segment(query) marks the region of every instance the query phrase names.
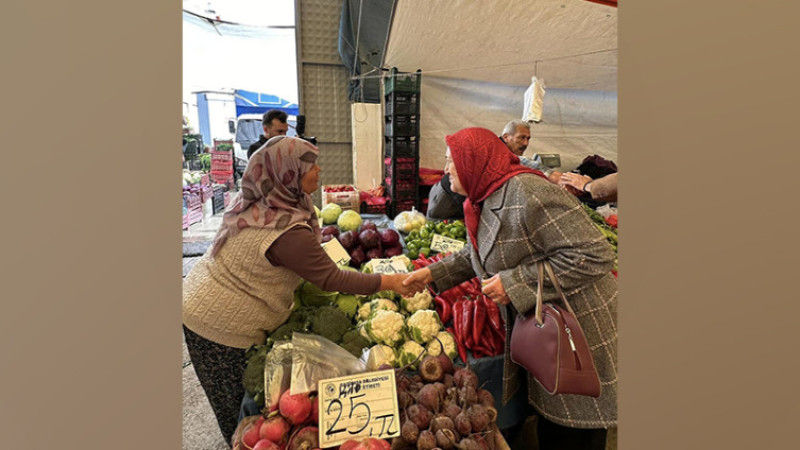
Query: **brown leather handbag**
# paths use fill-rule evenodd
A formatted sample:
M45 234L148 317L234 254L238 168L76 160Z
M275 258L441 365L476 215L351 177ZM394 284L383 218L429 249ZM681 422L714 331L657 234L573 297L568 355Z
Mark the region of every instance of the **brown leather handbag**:
M511 334L510 355L512 361L524 367L549 394L572 394L599 397L601 388L599 379L587 341L574 313L565 296L548 261L538 262L538 283L535 313L524 317L521 313L517 317ZM543 279L545 269L567 309L550 302L543 305L542 299L543 289Z

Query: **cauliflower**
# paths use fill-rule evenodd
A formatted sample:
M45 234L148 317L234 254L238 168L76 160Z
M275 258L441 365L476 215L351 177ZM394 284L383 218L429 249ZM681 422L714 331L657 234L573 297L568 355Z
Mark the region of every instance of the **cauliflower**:
M457 355L457 350L455 341L453 335L446 331L440 331L427 345L428 354L434 356L438 356L441 352L443 344L445 353L452 361Z
M395 311L396 313L399 309L396 303L389 299L383 298L377 298L361 306L358 311L358 320L365 320L369 318L371 314L377 311L382 310Z
M421 292L417 292L411 297L401 297L401 305L407 312L412 314L420 310L428 309L433 301L433 298L427 289L426 289Z
M394 367L398 367L398 362L394 350L390 347L378 344L370 348L366 366L368 371L376 371L383 363L388 364Z
M410 335L414 341L420 344L425 344L433 339L437 334L441 328L441 323L437 313L433 310L419 310L410 316L406 322Z
M398 350L398 358L400 366L410 365L411 370L416 370L419 364L419 360L416 359L423 353L424 349L421 345L413 341L406 341Z
M406 325L401 314L395 311L379 310L372 315L369 321L366 322L365 328L372 341L392 347L402 340Z

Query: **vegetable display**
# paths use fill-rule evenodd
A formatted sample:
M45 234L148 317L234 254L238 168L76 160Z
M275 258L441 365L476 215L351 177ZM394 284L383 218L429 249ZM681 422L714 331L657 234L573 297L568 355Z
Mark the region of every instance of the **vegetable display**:
M405 239L406 248L408 249L408 257L413 260L421 256L429 257L433 251L431 248L432 239L434 234L439 234L445 237L461 241L466 243L466 228L464 222L460 220L451 221L446 220L442 221L428 221L418 229L409 232Z
M606 218L605 218L599 213L584 203L583 208L597 227L606 238L613 250L615 255L614 267L612 271L616 278L618 269L618 234L617 229L618 221L618 217L615 213Z

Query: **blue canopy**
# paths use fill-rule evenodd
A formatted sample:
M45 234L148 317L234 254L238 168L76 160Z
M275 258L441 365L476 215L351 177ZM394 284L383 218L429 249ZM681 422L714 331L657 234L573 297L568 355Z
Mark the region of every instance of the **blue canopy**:
M269 110L274 109L283 111L289 115L299 115L299 108L297 104L275 95L242 90L235 90L235 101L236 115L247 114L263 114Z

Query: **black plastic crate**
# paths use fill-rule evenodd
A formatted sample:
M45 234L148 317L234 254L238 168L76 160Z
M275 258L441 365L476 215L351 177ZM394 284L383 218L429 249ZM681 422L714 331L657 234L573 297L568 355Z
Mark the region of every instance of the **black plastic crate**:
M418 181L419 173L419 158L414 157L410 158L394 158L388 157L384 159L384 176L387 178L396 179L404 181Z
M420 110L419 94L406 94L404 95L398 94L387 95L385 101L385 115L418 115Z
M399 213L403 211L410 211L417 208L417 204L414 200L409 202L392 202L392 217L396 216Z
M419 120L418 116L410 115L406 116L402 115L396 115L392 116L386 116L385 131L385 136L394 137L415 137L419 136Z
M360 207L360 214L384 214L388 215L390 211L390 202L387 202L383 204L369 204L365 202L361 202Z
M397 68L392 68L389 76L385 79L384 88L385 96L393 92L406 94L419 93L421 84L421 70L419 70L415 73L399 73Z
M385 137L384 148L384 156L387 157L406 158L410 157L414 158L419 157L419 148L417 136L412 136L410 137Z

